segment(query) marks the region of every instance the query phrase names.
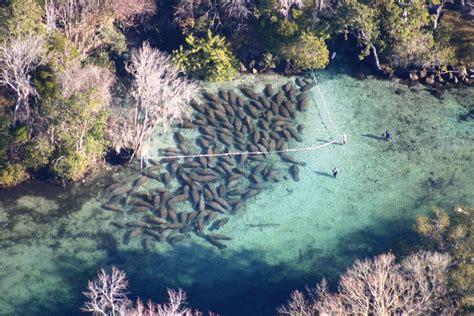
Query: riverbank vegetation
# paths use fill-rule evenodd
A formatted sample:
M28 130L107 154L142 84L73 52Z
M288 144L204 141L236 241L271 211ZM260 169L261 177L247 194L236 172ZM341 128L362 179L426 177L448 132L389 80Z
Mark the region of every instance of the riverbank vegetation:
M374 70L392 75L400 70L419 69L409 75L413 81L421 80L429 84L437 82L463 82L468 84L474 80L473 58L472 18L468 17L472 4L468 1L457 1L453 4L443 0L412 1L334 0L305 1L301 0L209 0L137 1L109 0L98 3L80 0L43 1L39 0L10 0L0 6L0 75L0 187L10 187L34 175L63 182L80 180L103 164L106 151L114 158L127 154L126 160L146 153L146 144L150 129L159 124L168 124L180 119L187 111L186 105L195 90L192 80L222 81L232 79L240 71L256 73L271 70L291 74L310 69L321 69L326 67L334 53L368 62ZM155 80L140 81L133 59L142 42L149 42L156 62L168 65L155 73ZM174 75L160 79L160 72ZM154 101L148 106L143 106L146 98ZM129 133L115 133L129 129Z
M398 263L393 253L383 254L372 259L358 260L341 276L336 294L329 291L327 282L323 279L315 288L309 289L307 295L298 290L293 292L287 304L278 309L279 315L360 314L416 314L433 315L469 314L474 311L474 288L472 282L474 275L474 268L472 257L474 243L473 230L474 208L456 206L452 217L442 208L435 208L431 214L418 216L413 229L422 237L422 244L413 247L420 249L404 258Z

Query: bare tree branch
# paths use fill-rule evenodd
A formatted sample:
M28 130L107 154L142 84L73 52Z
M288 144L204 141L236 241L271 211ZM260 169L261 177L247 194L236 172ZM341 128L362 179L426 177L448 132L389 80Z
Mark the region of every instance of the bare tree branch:
M283 315L417 315L435 313L443 309L443 298L447 295L447 270L450 263L450 257L446 254L426 252L423 251L412 255L403 260L401 264L395 263L395 256L391 254L384 254L372 259L361 261L357 260L353 266L341 277L338 293L332 294L328 292L327 283L324 279L317 287L308 301L300 291L294 291L287 305L279 308L278 312ZM443 310L449 314L449 309Z
M38 95L32 84L30 73L40 65L41 61L41 56L43 44L43 39L38 36L29 36L24 38L10 39L0 44L0 85L6 86L13 90L17 95L17 99L14 110L13 122L14 126L18 121L23 122L28 122L30 118L30 109L28 103L30 96Z
M130 63L126 67L128 72L133 75L134 80L131 94L135 101L135 112L133 124L133 141L134 155L141 154L141 148L144 143L148 141L152 131L157 125L162 125L166 130L174 120L180 121L187 111L187 104L197 92L198 88L194 82L188 80L182 76L177 68L172 64L170 56L156 49L151 48L148 43L144 43L140 49L132 51Z

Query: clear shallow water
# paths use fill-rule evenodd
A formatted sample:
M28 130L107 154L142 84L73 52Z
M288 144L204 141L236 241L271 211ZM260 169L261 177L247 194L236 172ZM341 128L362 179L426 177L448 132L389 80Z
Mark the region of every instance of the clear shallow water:
M109 179L100 179L69 191L43 184L31 183L0 194L0 314L59 315L78 314L83 300L81 294L89 278L93 278L100 267L119 266L129 274L132 293L146 299L163 300L166 288L182 287L187 290L192 306L229 315L259 315L272 314L276 306L285 302L291 289L313 284L324 276L332 280L357 258L368 256L397 247L399 241L409 237L414 217L436 205L450 209L456 203L474 205L473 121L460 121L459 117L474 103L474 90L462 89L445 93L440 101L421 87L410 88L395 83L370 79L361 81L333 70L317 73L320 86L338 128L349 135L349 145L331 145L317 151L296 153L297 158L306 162L307 166L301 169L299 182L287 181L275 184L274 188L259 195L249 202L245 210L232 218L221 231L233 238L223 252L194 237L174 246L155 244L145 252L139 240L132 240L127 246L122 243L122 232L109 225L110 220L120 218L114 213L103 211L99 206L105 198L102 187ZM331 126L319 103L298 118L304 124L303 143L293 143L293 147L313 146L328 141L334 134L323 125ZM269 81L283 85L288 79L274 76L244 77L225 86L252 82L259 87ZM137 170L130 169L112 176L123 181L136 178ZM154 148L167 147L171 142L171 137L156 137ZM386 128L393 131L395 139L391 143L378 139ZM336 180L329 174L335 165L340 171Z

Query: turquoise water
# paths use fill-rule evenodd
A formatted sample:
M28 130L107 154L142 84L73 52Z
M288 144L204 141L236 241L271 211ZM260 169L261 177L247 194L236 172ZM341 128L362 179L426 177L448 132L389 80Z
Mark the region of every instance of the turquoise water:
M474 90L463 88L446 92L439 100L421 86L410 88L397 83L372 79L358 80L344 73L330 70L315 74L337 128L350 139L347 145L334 144L315 151L294 153L295 157L308 164L300 170L300 181L283 181L248 202L246 208L230 219L220 232L231 237L222 251L195 237L174 245L154 243L144 248L139 238L126 245L122 242L123 232L109 224L111 220L123 220L123 215L101 210L100 205L107 197L102 188L113 179L128 183L137 177L136 165L120 172L110 171L103 177L68 190L33 182L0 194L0 315L77 315L83 300L81 292L100 267L118 266L128 273L133 295L160 301L165 297L166 289L180 287L188 291L190 304L204 310L211 310L227 315L269 315L288 298L291 289L312 285L325 276L332 282L357 258L369 256L398 247L400 241L411 239L411 226L416 215L427 211L434 205L450 209L457 203L474 206L473 121L459 119L474 105ZM332 139L340 140L324 110L319 96L315 93L316 101L298 119L304 126L302 143L290 143L292 148L312 147ZM244 82L260 89L265 83L284 84L289 79L276 76L245 76L224 86L230 88ZM157 148L172 145L171 135L157 132L152 148L157 156ZM386 128L394 133L394 140L389 143L379 138ZM329 174L335 166L340 170L336 179Z

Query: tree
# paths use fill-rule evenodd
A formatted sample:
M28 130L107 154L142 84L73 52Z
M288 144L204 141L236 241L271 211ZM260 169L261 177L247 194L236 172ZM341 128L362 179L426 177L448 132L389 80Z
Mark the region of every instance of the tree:
M315 289L309 290L310 294L308 299L301 291L294 291L287 305L277 309L280 315L379 315L406 315L438 313L446 308L443 301L447 293L447 270L451 260L449 255L423 251L410 255L399 264L395 262L395 256L390 253L381 255L373 259L359 260L340 278L338 293L329 293L327 283L324 279Z
M6 86L15 92L17 99L14 107L13 124L14 128L18 122L31 124L31 113L29 105L29 98L36 95L36 90L32 84L31 79L31 73L40 65L43 46L43 40L38 36L33 35L22 38L12 38L0 44L0 85Z
M146 41L141 48L132 51L130 62L126 67L127 71L134 77L131 94L135 101L135 111L132 124L133 143L128 145L132 145L134 152L131 159L137 154L141 152L141 148L149 139L154 128L158 125L168 128L173 121L182 119L187 110L187 104L198 91L197 85L192 81L187 80L172 63L170 56L158 50L151 47ZM121 147L127 147L124 143Z
M114 24L116 21L120 21L130 26L136 17L151 14L155 12L155 5L153 0L139 0L135 1L119 0L92 1L82 0L69 0L59 1L47 0L45 6L47 29L51 31L58 28L69 39L80 52L83 58L89 56L95 49L105 46L113 46L116 50L121 51L125 49L125 40L123 35L117 29Z
M474 263L473 259L474 239L474 208L455 206L453 215L449 216L447 212L440 208L434 208L431 214L418 217L414 228L423 238L424 242L423 246L436 251L445 251L449 253L453 259L453 263L450 267L449 276L451 295L455 302L455 305L459 307L461 313L468 314L474 312L474 285L472 281L474 278Z
M298 9L302 8L304 4L302 0L276 0L275 5L274 9L275 9L280 12L281 15L286 18L289 17L292 8L298 8Z
M145 306L139 298L135 305L127 296L128 282L126 273L112 266L112 272L110 275L102 269L98 275L98 279L88 282L87 292L82 292L88 299L81 310L85 312L90 312L95 315L116 316L197 316L202 314L185 306L186 302L186 293L182 290L168 290L169 302L164 304L157 304L150 301Z
M335 21L335 27L336 31L345 35L350 35L354 36L358 44L363 48L359 57L363 59L369 55L372 51L375 66L379 71L381 68L376 46L380 34L377 25L377 19L375 9L356 0L342 0L339 5L336 13L337 17Z
M311 33L302 32L302 34L287 47L284 48L285 54L284 54L287 58L292 59L296 62L296 65L302 69L323 69L329 64L329 51L325 43L324 39L318 37Z
M192 34L186 37L186 48L182 46L173 52L173 61L178 68L195 77L207 80L214 81L231 80L237 73L236 69L237 61L230 49L225 37L217 35L214 36L209 29L206 37L199 38Z
M18 38L30 36L42 35L44 34L45 26L42 20L43 10L36 0L13 0L11 4L11 15L7 22L10 37Z

